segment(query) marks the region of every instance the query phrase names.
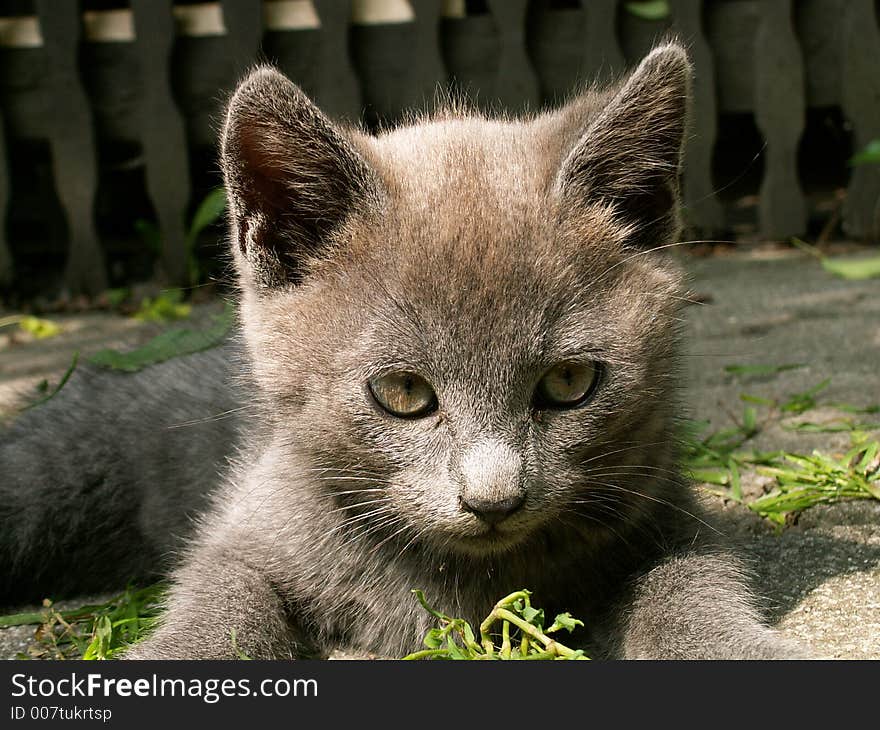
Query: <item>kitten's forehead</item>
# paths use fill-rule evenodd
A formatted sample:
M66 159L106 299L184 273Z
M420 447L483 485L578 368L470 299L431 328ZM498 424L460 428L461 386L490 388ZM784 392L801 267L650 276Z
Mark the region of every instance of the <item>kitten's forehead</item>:
M389 188L411 203L442 207L472 208L475 213L481 208L505 203L516 205L525 198L530 203L549 188L552 172L558 167L560 155L558 140L546 139L528 122L493 120L466 117L433 121L419 126L399 128L369 141L377 167Z
M557 276L570 267L570 258L585 254L580 249L598 240L622 242L625 232L608 210L584 208L562 214L555 178L567 145L558 130L547 131L547 118L529 122L466 117L440 120L394 130L379 137L360 139L388 191L378 222L380 229L377 244L387 265L418 271L425 269L459 282L488 283L515 277L526 291L534 280ZM604 255L601 244L586 255L596 260Z
M563 150L559 134L544 134L540 122L512 122L465 118L436 121L414 128L403 128L363 142L392 193L371 231L361 228L353 245L365 252L373 265L368 276L381 283L392 308L405 299L408 310L420 320L421 331L432 333L454 358L455 342L468 351L470 360L493 346L497 357L499 341L540 353L554 322L572 310L585 314L605 298L605 291L614 279L602 279L601 272L620 260L624 230L608 207L581 206L578 210L562 211L553 183ZM585 284L592 279L597 283L593 291Z

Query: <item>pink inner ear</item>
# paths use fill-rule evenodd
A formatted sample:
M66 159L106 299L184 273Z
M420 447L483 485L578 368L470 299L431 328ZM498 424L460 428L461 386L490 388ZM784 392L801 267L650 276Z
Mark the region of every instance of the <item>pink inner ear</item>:
M241 158L240 164L244 168L249 183L256 189L250 190L241 190L240 194L247 198L247 207L261 210L281 208L289 196L289 190L285 177L286 173L281 155L276 151L271 149L271 132L258 124L245 122L238 128L238 147Z

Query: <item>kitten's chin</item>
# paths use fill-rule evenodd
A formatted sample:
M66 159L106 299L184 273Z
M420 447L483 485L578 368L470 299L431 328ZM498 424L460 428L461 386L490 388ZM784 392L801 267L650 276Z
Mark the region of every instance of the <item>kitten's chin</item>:
M491 527L477 534L464 534L448 535L444 541L444 547L451 552L477 557L486 557L506 553L522 544L530 535L532 531L521 528L507 530Z

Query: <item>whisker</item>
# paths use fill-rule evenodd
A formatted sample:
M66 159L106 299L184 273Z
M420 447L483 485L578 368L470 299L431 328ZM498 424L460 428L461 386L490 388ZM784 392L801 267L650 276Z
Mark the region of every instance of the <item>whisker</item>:
M723 536L723 533L712 525L680 506L663 499L652 496L636 490L630 490L618 484L597 482L600 486L604 486L643 498L667 506L680 512L688 516L718 534Z
M222 420L236 414L254 407L251 403L235 408L213 415L168 425L164 428L170 429L174 429L192 426Z
M393 514L390 517L371 526L364 530L353 533L351 539L344 544L349 544L356 540L362 540L378 531L385 529L402 522L402 519L399 515Z
M410 547L423 535L430 529L426 526L417 531L414 535L395 556L395 560L401 557L406 550Z
M334 491L326 496L333 497L358 494L374 493L377 492L382 492L387 491L383 488L371 488L367 489L362 489L339 491L338 492Z
M648 442L648 443L636 441L630 442L630 445L617 449L608 452L604 452L579 462L582 466L597 460L638 448L646 448L654 446L661 446L669 444L668 440L664 440L662 441Z
M365 507L374 504L391 503L391 498L389 497L355 503L341 506L331 510L327 514L333 514L347 510L355 509L361 507Z
M355 524L369 520L384 515L391 515L393 511L389 508L381 508L361 515L357 515L347 518L326 533L327 536L335 534Z
M647 465L636 465L614 464L602 467L591 469L586 472L587 475L607 475L624 476L630 474L634 476L638 476L662 479L683 485L688 482L682 471L657 466ZM659 474L651 474L651 472L656 472Z
M385 544L398 535L411 528L408 524L404 524L404 526L374 546L371 552L375 553L378 550Z

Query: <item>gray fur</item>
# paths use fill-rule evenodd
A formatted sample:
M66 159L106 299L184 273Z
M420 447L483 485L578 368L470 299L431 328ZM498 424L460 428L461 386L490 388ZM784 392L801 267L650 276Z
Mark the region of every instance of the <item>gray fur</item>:
M447 612L477 621L508 591L528 587L549 613L566 610L586 620L587 629L572 640L598 657L760 658L797 654L762 623L736 560L717 540L676 466L679 274L656 249L677 237L678 176L691 68L681 47L669 44L656 50L616 89L586 92L562 109L525 120L488 119L454 109L374 137L330 123L299 90L274 70L259 68L244 81L230 103L223 137L223 165L231 201L232 250L239 275L248 390L238 457L187 544L173 576L167 612L156 634L130 652L132 658L217 658L233 656L232 631L241 650L261 658L325 655L335 645L394 657L417 648L430 620L409 595L417 587ZM15 501L34 480L75 495L90 444L82 445L51 486L31 461L49 419L47 410L22 423L0 456ZM531 397L539 376L556 362L588 353L604 365L603 379L589 403L570 411L535 411ZM364 388L369 377L397 369L415 370L435 386L440 408L422 419L400 420L377 409ZM159 474L147 462L133 491L145 495L174 484L179 505L197 506L218 461L191 457ZM524 506L491 530L460 504L460 495L491 502L512 489L526 493ZM119 422L117 455L128 462L111 476L118 491L131 465L174 447L174 438L123 440L127 425ZM189 407L161 393L183 365L175 361L143 375L167 409ZM155 535L182 524L142 508L137 516ZM222 386L202 395L217 413L231 407ZM57 419L79 392L73 382L52 406ZM139 423L168 423L159 402ZM95 425L95 401L84 412L64 417ZM35 509L19 543L29 545L40 513ZM132 402L139 403L141 382L130 380ZM37 555L16 558L19 574ZM120 395L107 392L107 411ZM21 479L18 469L39 472Z
M51 596L55 598L80 592L121 588L129 580L155 578L170 565L171 553L192 530L193 517L206 506L207 493L217 485L235 439L240 410L240 394L227 373L236 348L232 345L178 359L133 375L78 366L63 389L48 403L23 413L1 437L0 455L0 606Z

